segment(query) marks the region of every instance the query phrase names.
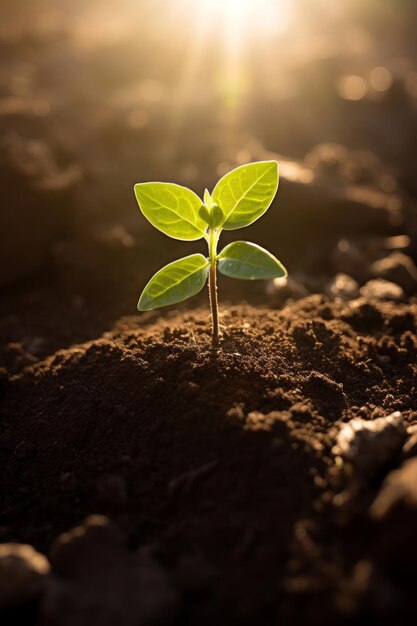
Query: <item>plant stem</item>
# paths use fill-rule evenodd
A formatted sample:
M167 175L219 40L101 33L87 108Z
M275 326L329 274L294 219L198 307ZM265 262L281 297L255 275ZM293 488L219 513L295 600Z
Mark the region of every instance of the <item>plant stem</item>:
M209 260L210 262L208 288L209 286L209 296L211 312L212 328L212 347L217 348L219 340L219 321L218 308L217 285L217 262L216 258L217 254L217 246L218 236L214 230L210 228L209 235Z

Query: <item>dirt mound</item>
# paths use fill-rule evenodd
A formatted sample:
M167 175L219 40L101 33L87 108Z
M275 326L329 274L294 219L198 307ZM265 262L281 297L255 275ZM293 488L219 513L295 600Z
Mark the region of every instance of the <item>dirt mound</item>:
M292 582L308 568L314 567L314 590L304 582L303 600L328 588L330 562L336 588L351 563L353 547L356 560L369 552L360 535L349 537L352 544L346 552L333 525L332 499L344 489L343 479L333 480L334 460L331 452L342 423L359 416L371 419L401 410L407 425L416 418L416 305L366 301L332 302L322 296L310 296L278 311L240 306L222 310L223 340L217 354L210 349L208 310L120 319L114 329L96 340L61 351L4 381L1 414L2 503L1 540L28 543L46 553L55 537L91 514L107 514L128 539L132 550L151 544L156 546L160 559L174 576L185 555L199 556L214 575L201 597L189 599L185 588L183 602L188 624L265 624L284 616L314 624L314 610L308 619L296 602L301 586ZM331 620L341 608L331 602L327 611ZM332 545L338 556L325 556L327 547ZM307 539L307 527L314 528L315 539ZM330 536L319 535L331 526ZM321 605L321 623L326 623Z

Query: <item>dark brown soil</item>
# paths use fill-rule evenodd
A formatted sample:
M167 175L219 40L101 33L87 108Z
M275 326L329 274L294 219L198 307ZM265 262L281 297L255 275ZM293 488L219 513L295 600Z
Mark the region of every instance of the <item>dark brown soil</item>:
M379 559L377 543L366 509L392 463L358 491L346 508L339 506L350 480L337 468L332 451L340 424L356 416L372 419L400 410L410 426L417 421L416 354L417 305L359 299L344 303L314 295L279 310L234 306L222 309L223 338L218 352L211 351L207 309L123 318L101 338L60 351L10 377L3 375L0 415L1 503L0 540L29 543L47 554L54 539L92 513L106 514L127 538L131 550L150 545L179 588L181 608L177 623L193 626L217 625L324 624L392 623L393 616L408 616L417 608L413 594L397 584L403 571L388 571ZM393 585L399 598L384 613L375 599L375 584ZM357 583L364 563L375 568L371 583ZM177 573L188 556L194 564L186 581Z

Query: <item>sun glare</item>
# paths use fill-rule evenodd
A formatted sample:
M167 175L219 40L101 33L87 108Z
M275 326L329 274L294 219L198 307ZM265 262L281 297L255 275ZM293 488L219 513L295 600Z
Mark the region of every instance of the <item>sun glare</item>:
M216 23L216 28L221 32L249 35L252 37L278 34L284 31L288 25L291 15L291 0L193 0L192 5L196 17Z
M235 121L236 116L233 112L244 102L251 87L250 80L250 59L259 47L268 48L268 39L276 38L283 34L293 21L294 0L178 0L177 6L186 18L183 23L187 25L187 42L189 53L182 69L182 75L177 88L174 126L179 129L185 120L188 103L196 97L197 92L202 99L215 93ZM215 73L208 73L207 91L202 90L197 77L211 65L206 60L215 59L217 66ZM197 91L196 84L200 85Z

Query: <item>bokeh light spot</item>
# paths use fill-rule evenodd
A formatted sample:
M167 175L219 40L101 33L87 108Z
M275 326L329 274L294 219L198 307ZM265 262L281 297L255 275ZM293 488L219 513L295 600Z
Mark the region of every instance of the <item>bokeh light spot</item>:
M372 88L377 91L382 92L387 91L391 86L393 82L393 77L391 73L388 69L384 67L379 66L374 68L371 72L370 77L370 83Z
M366 96L367 92L367 85L365 81L362 77L354 75L350 75L342 78L339 83L339 92L342 98L353 101L358 101L362 99Z

